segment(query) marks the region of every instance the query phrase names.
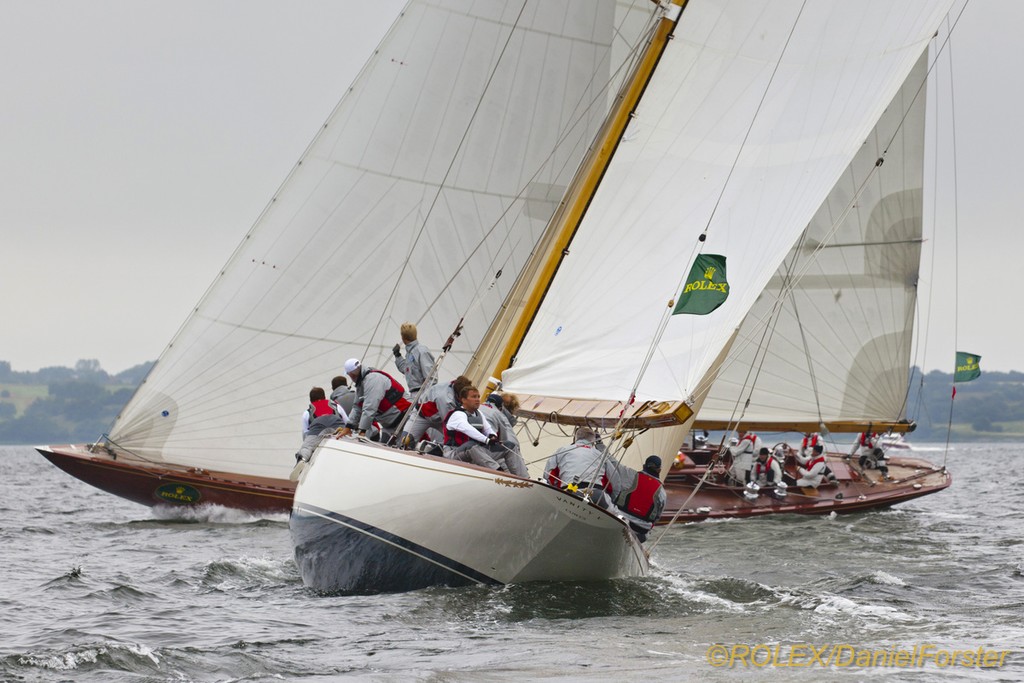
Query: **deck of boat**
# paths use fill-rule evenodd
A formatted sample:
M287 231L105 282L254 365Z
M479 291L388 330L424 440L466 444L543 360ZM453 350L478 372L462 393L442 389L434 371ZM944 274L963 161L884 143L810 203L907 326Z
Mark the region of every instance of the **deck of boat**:
M668 501L659 523L667 523L674 518L678 521L694 521L784 513L810 514L849 513L881 508L943 490L951 484L952 478L945 468L915 457L889 457L889 480L885 480L877 470L862 470L847 457L831 454L826 459L838 481L815 488L790 487L782 499L774 498L767 487L752 501L743 496L745 489L725 482L724 473L715 471L698 489L697 484L706 471L704 466L692 466L672 470L665 483ZM787 471L795 475L791 464Z

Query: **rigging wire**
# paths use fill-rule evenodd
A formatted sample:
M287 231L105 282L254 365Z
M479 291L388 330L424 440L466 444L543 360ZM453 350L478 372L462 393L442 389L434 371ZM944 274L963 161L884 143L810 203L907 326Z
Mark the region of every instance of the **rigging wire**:
M955 95L952 74L953 63L952 54L952 44L950 43L947 55L950 71L950 112L951 146L953 169L953 230L954 252L953 268L954 272L954 328L953 332L954 346L954 353L958 348L958 332L959 296L960 292L959 283L959 248L957 158L955 112ZM956 392L955 383L955 374L956 368L954 362L954 380L951 395L946 441L944 449L943 466L947 463L951 436L954 405ZM951 36L947 36L948 43Z
M857 204L869 183L877 173L894 141L902 129L911 108L909 105L885 146L875 165L855 190L845 209L833 223L829 231L814 249L793 278L789 286L780 293L780 298L789 297L796 285L800 282L816 259L818 254L828 245ZM919 97L930 73L938 61L936 57L911 100L911 104ZM698 385L694 392L697 396L710 389L713 379L705 377ZM770 311L754 321L756 326L767 325L776 310L774 306ZM719 373L736 361L737 354L732 354L732 360L727 359L719 370ZM963 13L963 7L950 28L951 35ZM939 49L940 53L944 51L950 39L948 34ZM747 338L737 349L741 350L754 341Z
M715 203L711 210L704 230L693 247L687 262L692 264L701 251L712 222L733 174L743 153L752 130L774 81L806 5L804 0L795 18L768 80L742 140L738 147L732 163ZM647 372L672 317L675 293L680 292L689 274L689 269L684 269L672 294L673 298L664 309L646 353L642 360L628 398L612 430L613 442L622 434L628 410L633 406L640 383ZM622 439L619 443L604 452L600 464L601 468L609 458L617 456L617 460L621 462L628 444L626 439ZM588 497L593 489L593 481L587 491Z
M618 71L609 77L593 96L589 103L583 107L582 112L562 134L548 157L540 164L528 183L524 185L515 198L509 205L488 231L474 252L483 246L486 240L501 224L502 220L511 208L517 205L515 200L522 198L531 182L543 172L546 164L553 158L557 150L561 148L568 137L585 119L588 114L606 91L609 85L618 75ZM212 377L208 374L204 375L201 385L196 387L197 394L203 387L213 387L219 383L209 381L218 377L228 376L240 367L245 367L245 362L258 357L259 351L250 350L246 353L242 353L245 349L246 343L243 339L234 350L226 355L232 359L233 363L222 363L218 365L216 377ZM330 341L351 344L357 343L355 339L347 340L333 340L322 337L316 337L300 335L289 333L276 333L265 324L261 327L234 325L237 329L247 329L272 335L277 334L279 338L275 345L284 341L300 339L307 339L311 342L303 348L308 348L318 342ZM211 392L206 392L201 396L196 396L189 400L195 406L207 405L220 400ZM294 354L305 361L332 353L333 349L324 350L315 356L301 353L304 349L300 348ZM449 289L452 283L449 281L434 300L434 304ZM321 311L314 309L305 320L307 321L318 315L322 315ZM493 287L494 282L501 273L499 269L497 274L493 277L489 288ZM284 373L289 369L297 366L294 364L277 372ZM388 193L384 192L377 201L378 205ZM594 71L591 76L592 82L596 77L598 72ZM372 337L366 348L369 349L373 346ZM382 352L386 345L376 345ZM381 235L382 242L387 239L387 235ZM222 321L214 319L215 324L223 324ZM176 395L181 398L186 396L180 392ZM251 309L256 311L259 302ZM204 395L207 399L205 404L202 403ZM382 315L382 320L386 315L386 306L385 311ZM465 268L467 264L463 264L460 270ZM206 354L202 354L198 358L203 358ZM342 282L335 289L340 289ZM286 383L281 386L291 386ZM510 256L506 255L506 262ZM381 324L378 320L378 329ZM566 168L564 162L562 168ZM492 260L492 266L496 258Z

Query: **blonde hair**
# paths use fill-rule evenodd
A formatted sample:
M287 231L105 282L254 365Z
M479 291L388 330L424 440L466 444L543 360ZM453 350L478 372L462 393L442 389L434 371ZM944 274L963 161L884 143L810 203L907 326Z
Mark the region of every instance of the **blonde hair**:
M406 322L401 325L400 332L402 340L407 343L417 340L417 328L415 324L410 322Z
M503 403L504 406L510 413L515 414L520 406L520 402L518 398L515 394L507 393L502 395Z

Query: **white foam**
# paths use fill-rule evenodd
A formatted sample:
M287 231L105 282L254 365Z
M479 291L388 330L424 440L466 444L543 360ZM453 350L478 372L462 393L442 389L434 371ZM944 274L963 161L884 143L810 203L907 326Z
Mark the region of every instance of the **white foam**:
M690 601L720 607L735 612L743 612L746 605L737 603L699 589L695 587L695 582L673 574L666 573L661 576L668 582L670 591ZM761 586L767 590L773 590L766 586Z
M208 575L212 572L216 573L215 567L226 567L230 573L226 576L211 576L207 579L206 584L222 590L244 589L250 587L254 584L261 585L267 583L285 583L294 579L293 561L289 558L283 558L243 556L235 558L229 558L208 562L204 568Z
M159 659L151 649L141 644L119 644L115 643L103 647L87 648L78 651L46 656L40 656L31 654L20 657L18 661L22 665L61 671L69 671L78 669L82 664L92 664L97 662L99 657L114 649L124 649L136 655L149 658L154 664L159 664Z
M162 520L177 520L223 524L247 524L262 520L287 523L288 519L288 513L263 513L249 512L217 505L202 505L194 507L173 507L161 505L152 508L153 517Z
M896 576L880 570L876 570L871 576L875 583L886 585L903 586L907 585L903 580Z

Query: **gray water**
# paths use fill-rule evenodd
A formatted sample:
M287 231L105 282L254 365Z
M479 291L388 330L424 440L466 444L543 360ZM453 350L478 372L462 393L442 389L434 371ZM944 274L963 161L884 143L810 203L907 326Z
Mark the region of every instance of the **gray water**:
M653 551L654 572L645 579L583 584L551 584L431 589L403 594L349 597L318 595L304 588L293 563L286 516L260 518L221 509L188 514L155 511L95 490L61 472L27 447L0 447L0 548L0 681L329 681L333 680L516 681L559 679L613 681L708 680L871 680L886 676L902 680L1024 680L1024 445L961 445L947 455L955 480L949 490L884 511L832 518L791 516L671 527ZM897 652L926 645L945 650L1010 650L1001 667L977 668L925 660L921 666L853 666L854 653L864 650ZM754 658L763 666L751 666L742 648L761 645ZM723 650L734 660L731 667L712 664ZM946 456L938 449L917 454L941 463ZM805 649L827 647L818 663Z

